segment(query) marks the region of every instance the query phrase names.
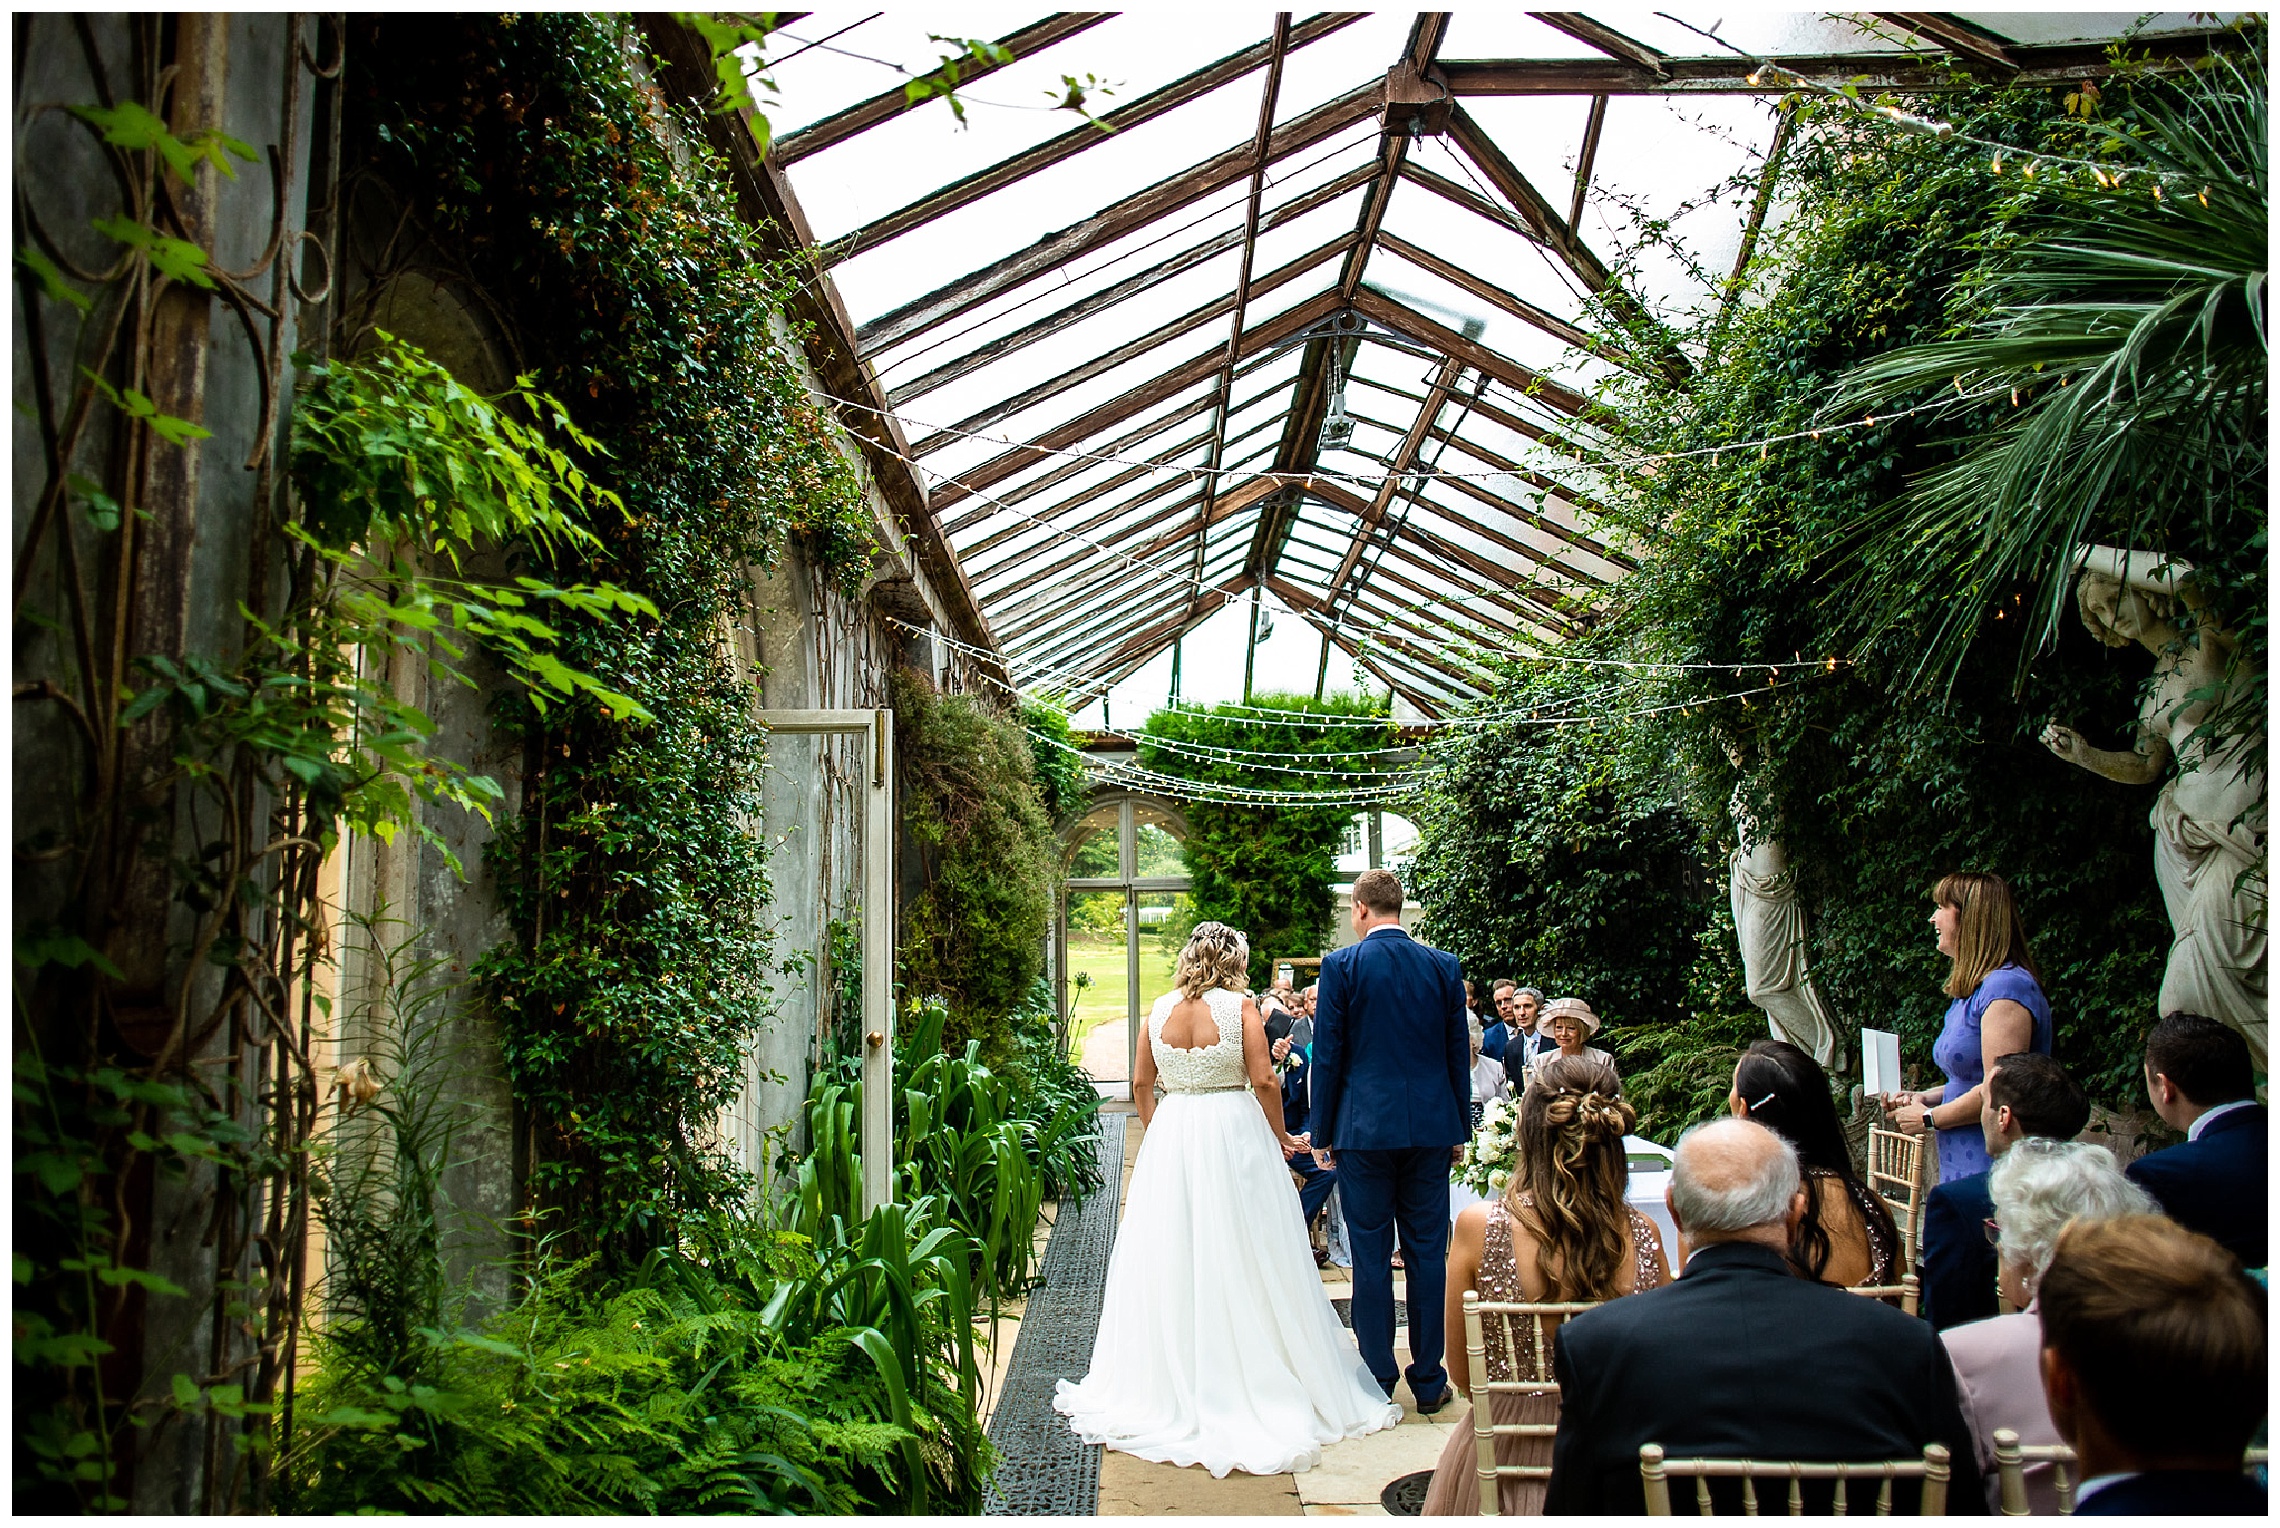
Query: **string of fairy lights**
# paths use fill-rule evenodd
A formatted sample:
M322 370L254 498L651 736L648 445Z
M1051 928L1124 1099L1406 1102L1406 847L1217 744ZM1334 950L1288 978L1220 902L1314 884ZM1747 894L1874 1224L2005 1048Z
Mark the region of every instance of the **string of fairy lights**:
M1426 772L1418 766L1399 767L1397 756L1415 754L1412 745L1282 750L1206 743L1144 728L1117 730L1137 746L1208 765L1333 782L1310 790L1196 779L1122 760L1106 759L1040 729L1024 728L1035 742L1080 758L1106 782L1194 803L1241 805L1382 805L1410 794ZM1753 700L1780 693L1784 674L1796 682L1837 672L1843 660L1833 659L1766 664L1657 663L1625 660L1572 660L1620 670L1627 681L1645 674L1764 673L1765 683L1719 694L1620 710L1574 709L1624 692L1623 681L1565 698L1563 707L1494 706L1459 716L1399 725L1386 718L1243 704L1195 708L1192 714L1237 718L1248 723L1310 729L1318 733L1412 725L1420 728L1460 730L1499 727L1609 726L1731 702L1748 707ZM1018 701L1038 698L1038 692L999 679L980 664L998 659L990 650L894 617L888 623L937 642L975 661L980 678ZM1047 665L1021 664L1023 672L1049 682L1072 677ZM1346 761L1382 758L1395 768L1348 768Z

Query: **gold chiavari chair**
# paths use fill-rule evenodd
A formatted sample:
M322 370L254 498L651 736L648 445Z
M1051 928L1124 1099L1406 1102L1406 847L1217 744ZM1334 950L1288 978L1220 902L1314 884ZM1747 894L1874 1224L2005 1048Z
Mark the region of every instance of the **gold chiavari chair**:
M1905 1273L1897 1284L1874 1286L1850 1286L1849 1293L1882 1300L1894 1304L1904 1313L1910 1316L1917 1315L1920 1307L1921 1281L1915 1273Z
M1550 1465L1498 1464L1494 1445L1498 1437L1540 1437L1549 1440L1556 1432L1556 1423L1496 1423L1492 1395L1558 1395L1558 1387L1552 1373L1552 1340L1559 1327L1576 1315L1595 1308L1599 1302L1529 1303L1484 1302L1470 1289L1463 1296L1467 1374L1471 1392L1481 1515L1499 1516L1499 1479L1508 1478L1549 1480ZM1488 1377L1488 1343L1493 1340L1508 1359L1512 1380L1491 1381ZM1532 1344L1519 1340L1523 1322L1534 1332Z
M1918 1266L1923 1210L1927 1189L1924 1179L1926 1138L1872 1126L1869 1133L1868 1184L1889 1206L1903 1243L1903 1267L1912 1270Z
M2073 1514L2078 1482L2073 1478L2077 1463L2075 1452L2066 1444L2022 1445L2014 1429L1998 1428L1991 1434L1998 1470L2001 1515L2015 1516L2031 1515L2026 1474L2028 1465L2050 1463L2061 1516ZM2265 1448L2248 1449L2243 1460L2243 1470L2269 1463L2269 1450Z
M1640 1447L1640 1464L1647 1516L1671 1516L1670 1477L1693 1478L1696 1485L1696 1506L1701 1516L1713 1515L1710 1481L1714 1478L1741 1478L1744 1515L1759 1516L1758 1480L1787 1481L1787 1515L1803 1516L1802 1482L1809 1480L1835 1481L1834 1511L1842 1515L1847 1509L1847 1489L1852 1483L1878 1482L1875 1515L1892 1516L1895 1480L1920 1479L1919 1516L1944 1516L1951 1465L1948 1450L1939 1443L1926 1444L1921 1459L1858 1463L1696 1458L1668 1460L1661 1445L1650 1442Z

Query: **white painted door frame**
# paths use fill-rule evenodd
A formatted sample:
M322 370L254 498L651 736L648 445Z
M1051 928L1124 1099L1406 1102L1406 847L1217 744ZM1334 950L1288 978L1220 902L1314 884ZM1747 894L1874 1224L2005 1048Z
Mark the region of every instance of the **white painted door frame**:
M863 864L860 939L862 968L863 1110L860 1124L863 1206L866 1215L892 1196L894 1149L892 1120L894 1019L893 984L895 958L894 795L893 713L886 709L762 709L757 717L773 733L817 735L860 735L868 741L871 761L862 842Z

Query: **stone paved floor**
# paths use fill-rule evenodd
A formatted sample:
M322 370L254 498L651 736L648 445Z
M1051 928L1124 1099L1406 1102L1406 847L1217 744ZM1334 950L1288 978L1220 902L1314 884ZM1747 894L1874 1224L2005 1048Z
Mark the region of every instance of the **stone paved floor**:
M1395 1393L1405 1408L1399 1427L1326 1446L1318 1467L1304 1472L1263 1477L1234 1473L1216 1481L1203 1467L1176 1468L1108 1450L1102 1459L1099 1510L1100 1515L1268 1515L1385 1516L1379 1493L1398 1476L1432 1468L1466 1408L1455 1402L1431 1419L1411 1410L1405 1385ZM1136 1115L1128 1120L1121 1201L1138 1155L1141 1132ZM1351 1288L1345 1271L1330 1267L1321 1274L1328 1294L1343 1299ZM1397 1354L1406 1365L1405 1332L1396 1329ZM1111 1110L1128 1110L1130 1105L1110 1105Z

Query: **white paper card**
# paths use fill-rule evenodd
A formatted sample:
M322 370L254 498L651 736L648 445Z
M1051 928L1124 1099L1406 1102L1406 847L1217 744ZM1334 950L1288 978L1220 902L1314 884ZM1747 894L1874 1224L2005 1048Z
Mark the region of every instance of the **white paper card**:
M1900 1067L1898 1037L1894 1033L1864 1028L1862 1032L1863 1054L1863 1092L1870 1096L1899 1092L1904 1088Z

